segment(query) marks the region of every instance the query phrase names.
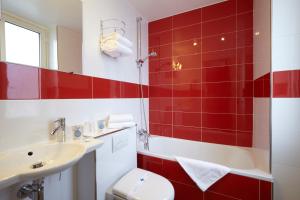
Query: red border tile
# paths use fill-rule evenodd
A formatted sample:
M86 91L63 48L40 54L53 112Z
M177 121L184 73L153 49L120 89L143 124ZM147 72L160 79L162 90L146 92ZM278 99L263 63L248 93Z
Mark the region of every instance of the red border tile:
M80 75L73 74L62 72L44 69L40 69L41 91L41 98L44 99L90 99L93 97L92 90L92 77Z
M140 89L138 84L125 82L121 82L120 87L121 85L121 98L139 98L140 94Z
M39 68L26 66L17 64L0 62L0 100L21 100L40 99L40 93L39 72Z
M0 100L17 100L40 99L81 99L104 98L141 98L141 93L139 84L123 82L100 78L74 74L28 66L10 63L0 62ZM148 86L143 85L144 98L149 98L149 91Z
M300 82L300 70L292 70L288 71L284 71L274 72L273 75L273 97L278 98L299 98L300 96L300 86L299 88Z
M121 90L120 83L119 81L107 80L109 79L95 78L94 76L93 81L93 98L120 98L121 96L120 92Z

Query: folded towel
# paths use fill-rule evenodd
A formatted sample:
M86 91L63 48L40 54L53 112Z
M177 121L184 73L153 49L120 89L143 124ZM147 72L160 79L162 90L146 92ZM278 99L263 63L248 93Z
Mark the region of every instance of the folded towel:
M111 123L129 122L132 122L134 120L132 115L130 114L112 114L108 116L108 122Z
M131 48L133 46L132 42L120 34L116 32L112 32L114 33L111 33L107 35L102 38L102 42L104 43L110 40L116 41L125 46Z
M114 58L120 57L123 56L128 56L133 54L133 51L129 48L124 45L123 45L117 41L111 40L106 41L108 42L102 43L101 44L101 48L104 53Z
M203 161L185 158L180 157L176 157L176 159L181 166L190 177L197 185L203 192L205 191L212 185L224 176L230 172L230 168L220 165Z
M119 123L108 123L108 128L110 129L114 128L112 129L127 128L132 127L136 125L136 123L134 122L121 122Z

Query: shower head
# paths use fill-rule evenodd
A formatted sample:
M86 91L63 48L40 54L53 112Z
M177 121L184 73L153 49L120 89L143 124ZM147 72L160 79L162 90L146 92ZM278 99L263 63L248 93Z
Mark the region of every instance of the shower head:
M157 52L153 51L149 53L148 57L156 57L157 56Z
M149 60L149 57L156 57L157 56L157 52L153 51L149 53L148 56L143 59L142 59L144 63L148 58Z
M157 55L158 54L154 51L153 51L149 53L148 56L145 57L145 58L137 60L137 62L140 68L141 66L142 68L143 63L148 59L150 58L148 57L156 57Z

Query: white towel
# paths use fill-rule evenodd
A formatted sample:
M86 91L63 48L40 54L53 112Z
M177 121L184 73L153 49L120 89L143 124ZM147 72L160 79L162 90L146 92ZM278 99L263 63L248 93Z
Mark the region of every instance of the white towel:
M95 137L96 136L96 132L84 132L83 135L85 137Z
M114 58L120 57L123 56L128 56L133 54L133 51L129 48L124 45L123 45L117 41L113 40L109 40L105 42L101 42L101 48L104 53Z
M180 157L176 157L176 159L184 170L203 192L205 191L212 185L220 179L230 172L230 168L220 165L208 162L185 158Z
M133 46L132 42L120 34L116 32L112 32L114 33L111 33L103 37L102 40L103 43L108 42L106 41L111 40L116 41L125 46L131 48Z
M111 123L129 122L132 122L134 120L132 115L130 114L112 114L108 116L108 122Z
M127 128L135 126L137 124L134 122L121 122L119 123L108 123L108 128L111 129L116 129Z

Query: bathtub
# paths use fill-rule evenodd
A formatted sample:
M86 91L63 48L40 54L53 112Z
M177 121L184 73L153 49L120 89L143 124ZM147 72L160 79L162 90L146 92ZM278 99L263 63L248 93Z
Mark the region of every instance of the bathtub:
M149 140L150 151L144 150L143 142L138 142L138 154L171 161L176 161L174 156L178 156L204 161L220 164L231 168L231 173L238 175L257 179L272 182L273 180L271 175L269 172L269 156L268 152L253 148L241 147L208 143L187 140L160 136L151 136Z

